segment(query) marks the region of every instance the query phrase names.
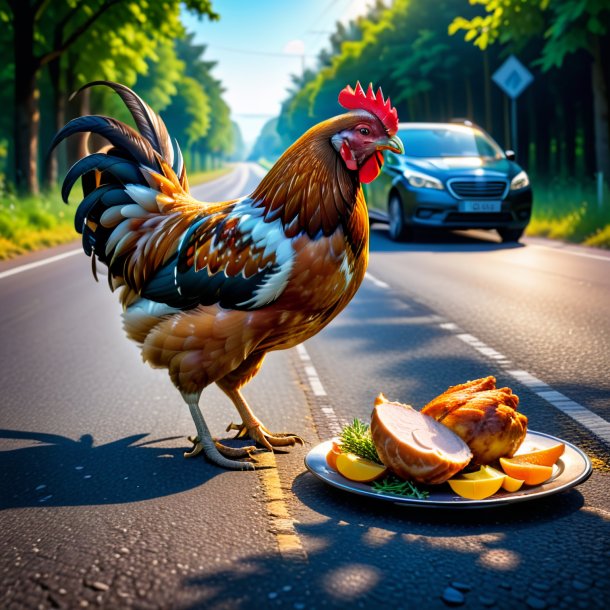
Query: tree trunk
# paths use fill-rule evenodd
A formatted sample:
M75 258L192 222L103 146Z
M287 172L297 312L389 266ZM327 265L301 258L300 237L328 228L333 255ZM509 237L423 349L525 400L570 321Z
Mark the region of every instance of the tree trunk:
M483 52L483 72L484 94L485 116L485 130L491 133L492 128L491 107L491 78L489 64L488 51L486 48Z
M602 172L606 181L610 181L610 123L609 119L610 91L610 59L606 56L610 49L610 36L597 37L594 48L594 60L592 68L592 77L594 112L595 147L597 172Z
M52 132L55 133L64 125L65 119L65 97L61 85L61 74L60 57L49 63L49 70L52 93L52 97L51 101L52 105ZM53 188L57 183L58 178L59 156L59 151L55 149L47 156L44 171L44 184L46 188Z
M83 157L88 154L87 143L87 135L82 133L77 133L69 137L66 142L67 160L68 166L71 166ZM66 105L66 118L71 119L90 114L90 89L86 89L78 95L70 102ZM68 66L66 70L66 83L67 91L72 92L77 89L76 77L74 73L74 63L73 59L69 54L68 59Z
M470 120L474 120L474 114L473 93L471 80L469 75L465 82L466 104L466 118Z
M576 150L577 142L576 138L577 134L577 115L575 106L572 99L567 93L564 98L565 102L565 113L563 118L564 134L563 140L565 145L565 168L569 177L574 177L576 173Z
M37 82L39 64L33 53L34 43L34 23L28 3L22 2L15 5L14 9L13 30L13 40L15 75L14 106L14 139L15 183L19 191L35 194L39 192L37 165L39 120L39 93Z

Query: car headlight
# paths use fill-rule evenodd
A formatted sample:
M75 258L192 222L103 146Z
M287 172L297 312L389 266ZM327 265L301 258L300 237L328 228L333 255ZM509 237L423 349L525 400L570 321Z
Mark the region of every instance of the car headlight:
M510 190L519 190L528 187L530 183L529 177L525 171L520 171L511 181Z
M410 185L417 188L427 188L441 190L445 189L442 182L436 178L413 170L408 169L404 171L404 175Z

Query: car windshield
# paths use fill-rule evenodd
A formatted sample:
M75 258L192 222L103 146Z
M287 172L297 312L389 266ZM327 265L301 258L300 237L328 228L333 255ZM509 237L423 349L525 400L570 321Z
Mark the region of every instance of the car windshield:
M479 131L468 127L452 126L437 126L421 128L411 128L400 130L398 134L404 145L406 156L425 158L430 157L483 157L499 159L504 157L503 152L494 141Z

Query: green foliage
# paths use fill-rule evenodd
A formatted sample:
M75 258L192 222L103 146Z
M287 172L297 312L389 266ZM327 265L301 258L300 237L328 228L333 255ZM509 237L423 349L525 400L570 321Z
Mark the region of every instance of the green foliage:
M73 227L74 209L66 206L61 200L60 193L57 191L36 197L18 198L14 195L6 193L0 195L0 260L43 247L47 247L74 240L78 237Z
M288 144L314 124L328 117L338 113L337 94L348 83L354 85L358 79L363 83L383 84L384 93L390 96L403 120L420 118L431 113L431 102L425 97L436 91L445 91L450 88L449 96L437 100L446 121L450 117L455 100L464 97L464 76L469 78L482 63L470 45L447 36L447 30L453 15L464 6L462 0L440 0L433 5L423 0L397 0L388 6L378 2L368 14L347 26L338 26L331 38L331 48L320 55L320 67L315 75L307 74L302 87L292 93L284 104L277 129L285 138L284 143ZM455 79L455 67L460 63L460 78Z
M600 205L597 199L597 189L594 181L582 181L560 177L553 180L534 180L535 201L532 218L527 230L528 235L536 235L599 247L610 248L610 190L606 185L603 195L603 201Z
M188 76L182 76L178 84L178 89L176 94L173 98L170 105L162 115L171 135L188 148L205 136L210 126L210 104L209 99L205 92L194 79Z
M545 41L539 62L544 70L561 66L566 55L582 50L594 54L595 39L610 32L610 5L604 0L523 0L469 0L471 5L481 5L485 12L472 18L456 17L449 27L449 35L465 30L465 40L471 42L483 50L496 42L511 45L515 51L522 49L533 37L544 37Z

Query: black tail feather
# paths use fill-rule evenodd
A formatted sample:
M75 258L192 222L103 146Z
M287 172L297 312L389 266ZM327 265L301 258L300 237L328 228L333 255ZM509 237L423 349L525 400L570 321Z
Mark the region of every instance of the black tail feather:
M57 146L60 142L71 135L81 132L90 132L99 134L106 139L113 145L126 151L136 162L161 171L161 167L158 160L158 154L147 140L130 127L119 121L111 118L95 115L89 115L73 119L56 134L51 144L51 150Z
M133 118L140 133L165 160L170 166L174 166L174 153L172 143L164 122L137 94L127 87L121 84L104 80L97 80L89 83L83 86L76 92L72 94L71 99L83 90L93 86L102 85L112 88L121 98L129 110Z
M81 176L95 170L102 172L107 172L124 184L131 183L140 183L142 180L142 175L135 163L122 158L116 157L103 153L95 153L81 159L71 167L66 176L63 183L61 192L63 201L68 203L68 198L74 184Z

